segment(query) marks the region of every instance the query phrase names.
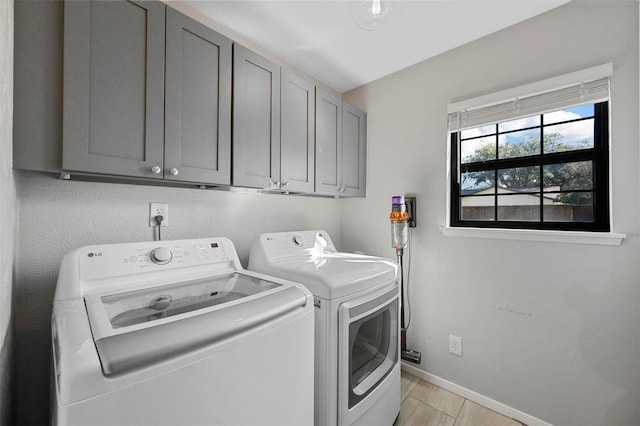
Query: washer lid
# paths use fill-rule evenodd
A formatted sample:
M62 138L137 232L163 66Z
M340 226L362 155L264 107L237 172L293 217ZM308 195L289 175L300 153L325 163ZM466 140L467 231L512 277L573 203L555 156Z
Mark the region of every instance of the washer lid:
M307 306L307 292L292 283L277 283L258 278L242 272L226 274L169 285L113 294L92 294L84 296L92 332L105 375L119 374L179 355L220 341Z
M241 299L279 287L278 284L237 274L236 273L190 281L178 284L164 286L159 288L155 287L123 293L101 296L100 300L113 329L154 321L210 307Z

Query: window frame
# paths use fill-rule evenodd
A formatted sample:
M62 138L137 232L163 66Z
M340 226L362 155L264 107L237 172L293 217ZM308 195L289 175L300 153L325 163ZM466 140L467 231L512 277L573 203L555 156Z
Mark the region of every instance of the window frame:
M449 223L451 227L511 229L605 232L610 232L611 228L610 220L609 167L609 100L594 103L594 148L548 153L540 152L539 154L480 162L462 164L460 153L460 134L462 130L450 131L450 190ZM544 221L544 203L540 196L540 217L538 221L524 221L500 220L497 216L497 189L494 195L494 220L465 220L460 218L461 208L460 176L462 172L475 171L509 169L507 168L539 166L542 170L543 165L569 163L576 161L593 161L594 184L592 191L594 195L594 220L590 222ZM496 125L496 140L498 140L498 124L509 120L502 120L488 125ZM540 191L530 194L545 194L541 183ZM541 122L539 128L543 130L545 124ZM539 112L541 116L549 111Z

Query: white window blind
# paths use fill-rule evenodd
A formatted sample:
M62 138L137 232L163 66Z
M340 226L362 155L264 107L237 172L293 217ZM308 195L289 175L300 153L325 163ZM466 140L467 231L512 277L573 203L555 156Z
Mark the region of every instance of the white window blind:
M494 94L464 101L449 105L448 112L449 129L451 132L515 119L580 105L605 101L609 99L610 91L610 80L612 64L601 66L528 85L511 89Z

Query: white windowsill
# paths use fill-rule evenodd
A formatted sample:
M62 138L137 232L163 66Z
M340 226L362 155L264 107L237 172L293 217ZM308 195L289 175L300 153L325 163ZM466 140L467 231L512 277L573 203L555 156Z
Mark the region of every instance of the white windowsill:
M626 234L607 232L554 231L540 230L518 229L478 228L452 227L441 226L441 231L444 236L486 238L528 241L553 242L598 245L619 246L626 237Z

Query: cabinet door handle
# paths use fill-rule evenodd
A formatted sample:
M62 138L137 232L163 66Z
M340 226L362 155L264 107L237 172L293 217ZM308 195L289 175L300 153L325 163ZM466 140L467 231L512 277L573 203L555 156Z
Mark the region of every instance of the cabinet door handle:
M290 182L286 181L288 182L282 183L281 187L283 188L289 185Z
M173 176L177 176L179 174L179 170L176 168L171 168L169 171L169 173Z
M162 170L160 166L154 165L156 166L151 167L151 172L155 174L160 174Z

